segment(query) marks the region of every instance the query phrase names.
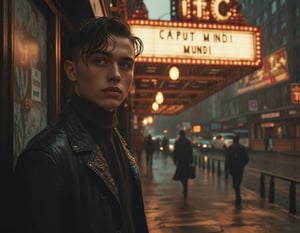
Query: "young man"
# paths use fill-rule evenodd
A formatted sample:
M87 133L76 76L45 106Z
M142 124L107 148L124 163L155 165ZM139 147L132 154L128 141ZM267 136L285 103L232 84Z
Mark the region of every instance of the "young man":
M233 138L233 143L228 149L226 152L226 162L229 172L232 177L233 187L235 192L236 200L236 204L239 205L241 204L241 196L240 187L242 180L244 168L248 162L249 158L246 149L243 145L239 144L239 138L236 134Z
M47 128L32 139L18 159L15 170L16 216L17 232L30 233L142 233L148 232L144 209L139 172L135 161L127 147L126 143L116 129L116 109L125 100L133 83L134 59L143 51L143 45L140 39L131 34L129 26L119 19L107 17L100 17L89 22L73 34L69 43L70 49L70 58L64 62L64 69L67 76L74 84L75 92L70 101L62 112L56 124Z

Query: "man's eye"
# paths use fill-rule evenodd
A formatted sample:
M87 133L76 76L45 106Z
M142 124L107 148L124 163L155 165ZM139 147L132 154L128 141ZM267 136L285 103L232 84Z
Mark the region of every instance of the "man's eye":
M128 69L129 70L133 68L133 63L129 62L121 62L120 64L120 68L121 67L124 69Z
M95 57L94 62L98 64L103 65L107 63L107 60L103 58L96 58Z

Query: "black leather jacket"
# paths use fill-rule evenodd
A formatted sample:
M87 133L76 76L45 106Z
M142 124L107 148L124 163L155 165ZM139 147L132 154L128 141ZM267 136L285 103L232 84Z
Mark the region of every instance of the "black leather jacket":
M130 233L124 231L120 223L120 202L117 188L101 150L93 141L70 106L67 106L56 124L49 127L33 138L19 158L15 169L16 209L18 232L35 233L115 233L119 232ZM115 129L113 133L120 141L127 158L133 176L132 205L135 233L147 233L148 231L144 210L139 172L135 161L119 133Z

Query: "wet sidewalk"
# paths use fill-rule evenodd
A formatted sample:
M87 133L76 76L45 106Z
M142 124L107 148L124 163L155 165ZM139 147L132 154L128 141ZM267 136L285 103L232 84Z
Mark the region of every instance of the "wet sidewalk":
M159 154L155 154L152 169L147 168L144 162L140 166L142 176L144 197L146 212L150 233L213 233L217 232L232 233L277 233L300 232L300 219L290 214L286 211L276 205L271 205L264 200L260 199L259 195L247 189L242 188L242 204L239 208L235 206L234 193L232 188L230 179L226 180L223 176L219 177L217 175L201 168L197 167L197 174L196 179L189 180L189 191L187 199L183 199L181 182L171 180L176 167L175 166L170 156Z

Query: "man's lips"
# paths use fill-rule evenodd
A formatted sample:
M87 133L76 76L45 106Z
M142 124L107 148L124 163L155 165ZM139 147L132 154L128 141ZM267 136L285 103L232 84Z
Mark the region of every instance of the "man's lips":
M111 95L117 95L121 94L121 89L117 87L109 87L102 90L102 91Z

